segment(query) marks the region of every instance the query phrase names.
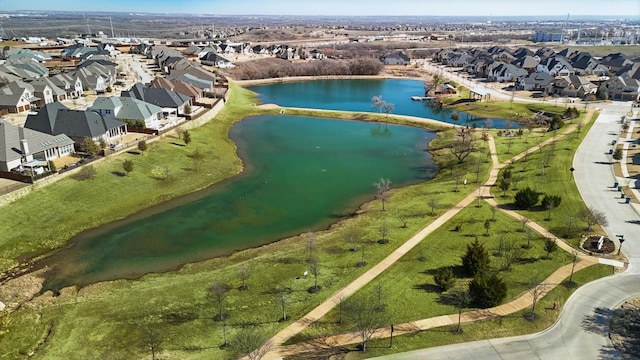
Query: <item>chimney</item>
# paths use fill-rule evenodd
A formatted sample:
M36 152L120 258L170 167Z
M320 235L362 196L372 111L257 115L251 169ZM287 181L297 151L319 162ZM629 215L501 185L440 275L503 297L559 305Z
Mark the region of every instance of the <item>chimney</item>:
M25 157L29 155L29 149L27 140L24 135L24 129L23 127L19 127L19 131L20 147L22 154Z

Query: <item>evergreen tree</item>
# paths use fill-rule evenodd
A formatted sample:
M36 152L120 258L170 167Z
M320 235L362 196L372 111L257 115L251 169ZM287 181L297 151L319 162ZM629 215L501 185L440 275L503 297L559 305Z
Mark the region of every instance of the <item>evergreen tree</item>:
M502 278L495 274L491 275L487 275L483 272L480 272L475 275L473 279L469 284L469 293L473 303L480 308L487 308L499 305L507 297L507 287Z
M516 206L521 209L529 209L536 205L538 202L540 194L534 190L528 187L520 190L516 193L514 201Z
M464 256L462 256L462 260L463 266L467 272L470 276L474 276L478 273L488 270L490 260L488 252L482 243L481 244L476 237L475 241L467 245L467 250Z

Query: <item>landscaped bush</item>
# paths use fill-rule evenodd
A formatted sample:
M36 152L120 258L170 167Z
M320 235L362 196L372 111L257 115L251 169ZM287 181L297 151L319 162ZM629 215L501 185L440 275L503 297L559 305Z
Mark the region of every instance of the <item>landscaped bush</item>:
M538 203L540 194L534 190L529 187L519 190L516 194L514 200L515 205L520 209L526 210L531 208Z

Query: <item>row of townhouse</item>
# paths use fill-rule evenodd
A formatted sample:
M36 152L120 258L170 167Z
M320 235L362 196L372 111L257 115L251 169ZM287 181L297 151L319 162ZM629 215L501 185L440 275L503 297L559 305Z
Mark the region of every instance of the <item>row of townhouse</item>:
M433 61L449 66L459 68L476 78L482 78L492 82L513 82L516 88L522 90L544 91L549 94L556 94L562 96L583 97L594 94L617 100L637 100L640 93L640 59L632 59L620 53L611 54L598 59L586 52L566 49L557 52L549 48L541 48L535 51L523 47L513 50L497 46L487 48L451 49L442 49L434 54Z

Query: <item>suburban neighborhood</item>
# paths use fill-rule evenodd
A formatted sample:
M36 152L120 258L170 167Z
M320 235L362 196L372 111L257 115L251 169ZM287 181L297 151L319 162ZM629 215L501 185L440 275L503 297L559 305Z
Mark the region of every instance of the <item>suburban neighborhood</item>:
M242 16L149 12L0 11L0 358L32 359L366 359L469 358L489 360L519 357L549 359L633 358L639 356L637 319L640 315L639 253L636 236L640 209L640 19L588 15L423 17L415 15L334 16L246 15ZM355 188L370 166L377 175ZM42 21L42 28L24 26L24 21ZM345 170L337 184L328 176Z

